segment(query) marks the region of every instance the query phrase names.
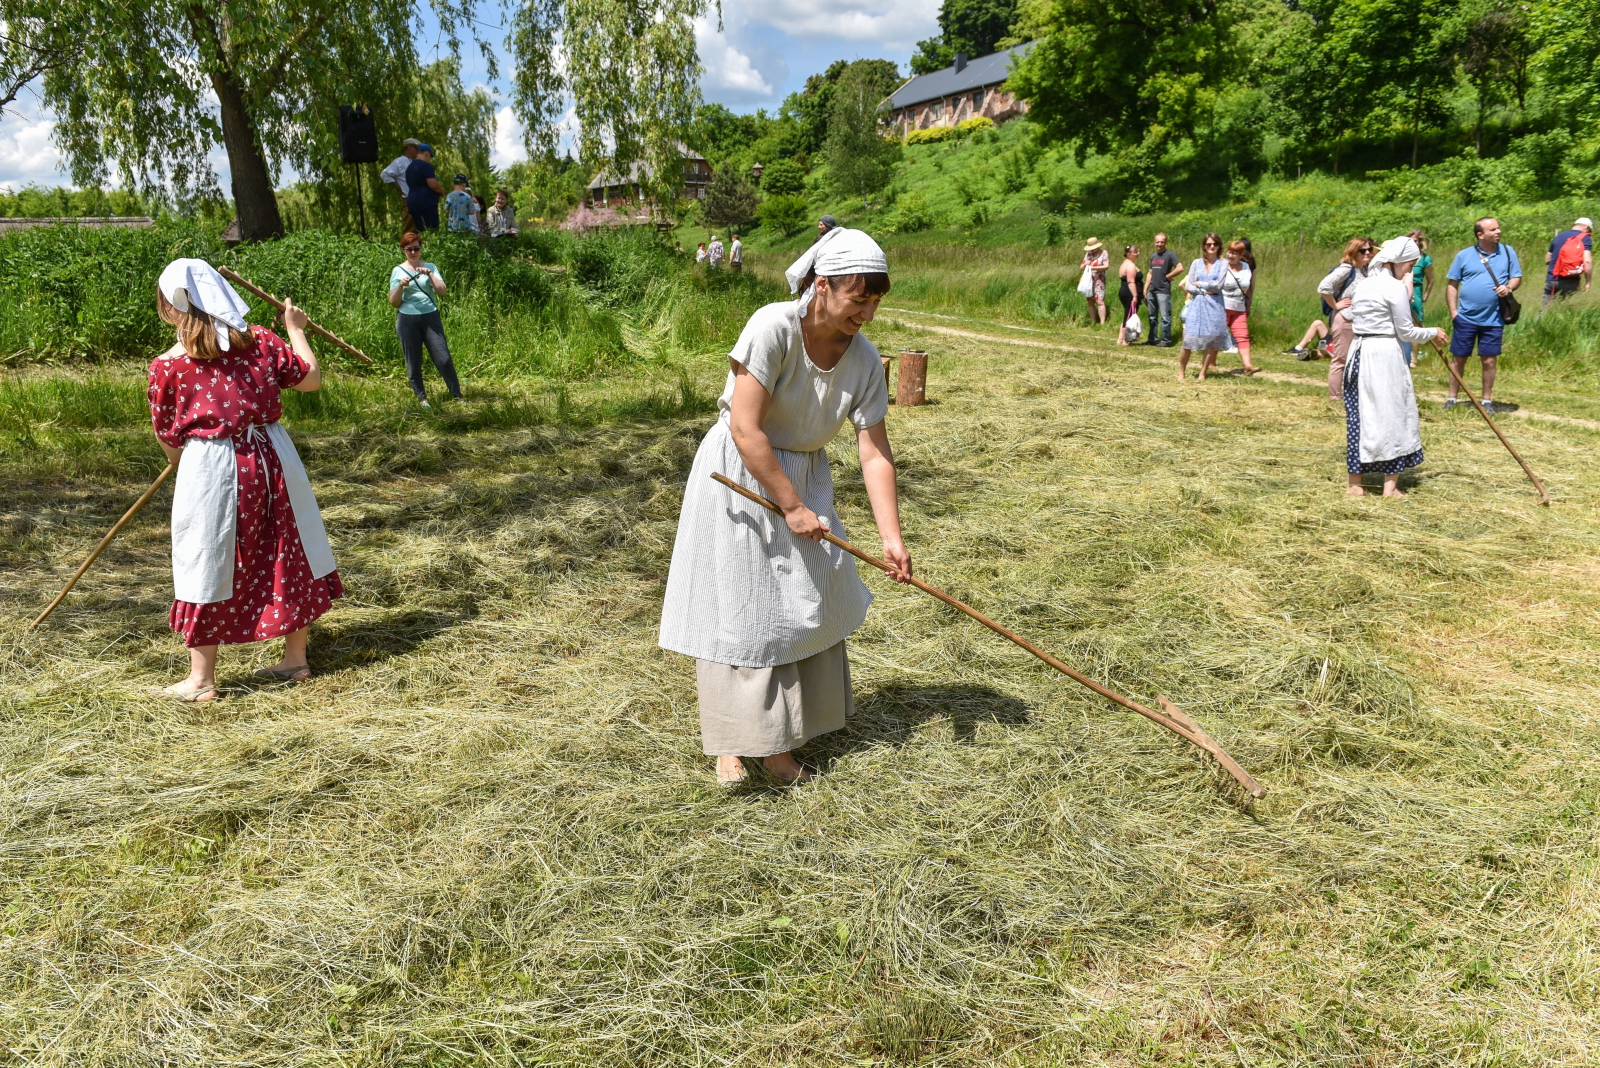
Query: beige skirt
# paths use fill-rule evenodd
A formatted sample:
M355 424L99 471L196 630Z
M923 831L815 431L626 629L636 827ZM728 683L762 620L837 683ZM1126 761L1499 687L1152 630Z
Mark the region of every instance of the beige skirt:
M763 757L791 751L812 738L842 728L854 709L845 640L800 661L772 667L740 667L696 659L703 751L708 755Z

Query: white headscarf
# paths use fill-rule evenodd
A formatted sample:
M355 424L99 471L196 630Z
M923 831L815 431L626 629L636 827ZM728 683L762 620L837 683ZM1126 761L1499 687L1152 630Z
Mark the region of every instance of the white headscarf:
M221 351L230 349L229 326L242 332L248 330L245 315L249 307L227 281L206 261L195 258L182 258L170 262L159 276L158 287L170 304L180 312L198 310L212 317Z
M885 253L869 235L860 230L838 227L826 232L784 272L793 293L798 293L807 275L814 269L818 276L831 276L866 273L888 273L888 265ZM799 295L799 314L804 317L815 289L812 285Z
M1388 264L1414 262L1421 258L1421 252L1414 240L1408 236L1399 236L1385 243L1369 263L1369 271Z

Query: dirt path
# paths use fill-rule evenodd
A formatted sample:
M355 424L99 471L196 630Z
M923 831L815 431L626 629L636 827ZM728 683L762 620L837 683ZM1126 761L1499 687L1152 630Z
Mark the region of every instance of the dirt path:
M900 325L939 334L1011 345L1116 358L1172 367L1173 357L1148 356L1129 351L1121 351L1126 347L1115 346L1103 348L1067 344L1059 342L1007 337L901 318L893 321ZM1519 407L1516 411L1500 413L1501 417L1518 418L1569 425L1600 431L1600 421L1533 411ZM1255 378L1319 390L1326 389L1324 381L1263 370ZM884 308L885 317L904 316L955 318L951 316L902 308ZM1017 327L995 321L995 326L1010 330L1025 330L1036 333L1046 333L1038 328ZM1442 403L1446 394L1419 394L1420 398Z

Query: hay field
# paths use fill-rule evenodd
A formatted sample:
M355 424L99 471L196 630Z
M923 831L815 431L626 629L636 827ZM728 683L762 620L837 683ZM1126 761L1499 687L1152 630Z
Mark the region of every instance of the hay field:
M182 707L145 692L180 675L184 651L164 626L169 593L163 499L131 527L39 633L21 628L159 465L118 390L139 390L135 369L67 383L47 370L0 382L0 406L58 416L6 430L0 458L0 715L0 1051L15 1065L1585 1065L1600 1047L1600 721L1600 505L1592 476L1597 432L1572 422L1508 419L1508 430L1557 498L1547 511L1475 416L1424 407L1427 462L1403 503L1342 496L1343 417L1326 396L1285 376L1178 386L1168 369L1073 334L1070 354L931 332L940 319L908 314L869 332L883 346L932 349L931 406L891 411L910 545L921 573L1091 674L1145 700L1170 694L1271 790L1246 806L1210 765L1150 724L1108 706L931 599L868 576L879 601L851 645L859 716L805 754L825 771L811 787L720 792L699 750L691 664L653 643L682 484L722 371L712 356L636 381L603 380L564 389L467 381L480 398L426 419L407 414L403 383L363 381L291 424L323 504L349 596L312 630L313 683L297 688L257 686L248 671L276 657L270 646L224 650L221 703ZM875 543L852 446L835 458L843 512L858 542ZM1507 371L1502 392L1537 410L1538 382ZM102 397L77 426L54 396Z

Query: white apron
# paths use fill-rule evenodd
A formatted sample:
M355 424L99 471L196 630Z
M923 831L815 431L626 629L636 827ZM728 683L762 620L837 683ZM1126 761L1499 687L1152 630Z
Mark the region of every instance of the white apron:
M185 443L176 477L171 526L174 599L203 605L227 600L233 596L233 574L236 551L238 495L235 439L190 439ZM241 432L241 438L263 440L277 453L301 543L313 578L321 578L337 569L310 483L290 437L276 421L264 427L256 423Z
M1393 336L1371 336L1355 335L1352 340L1345 372L1346 379L1359 368L1357 386L1359 433L1358 453L1361 463L1376 463L1408 456L1422 449L1419 419L1412 378L1398 340Z

